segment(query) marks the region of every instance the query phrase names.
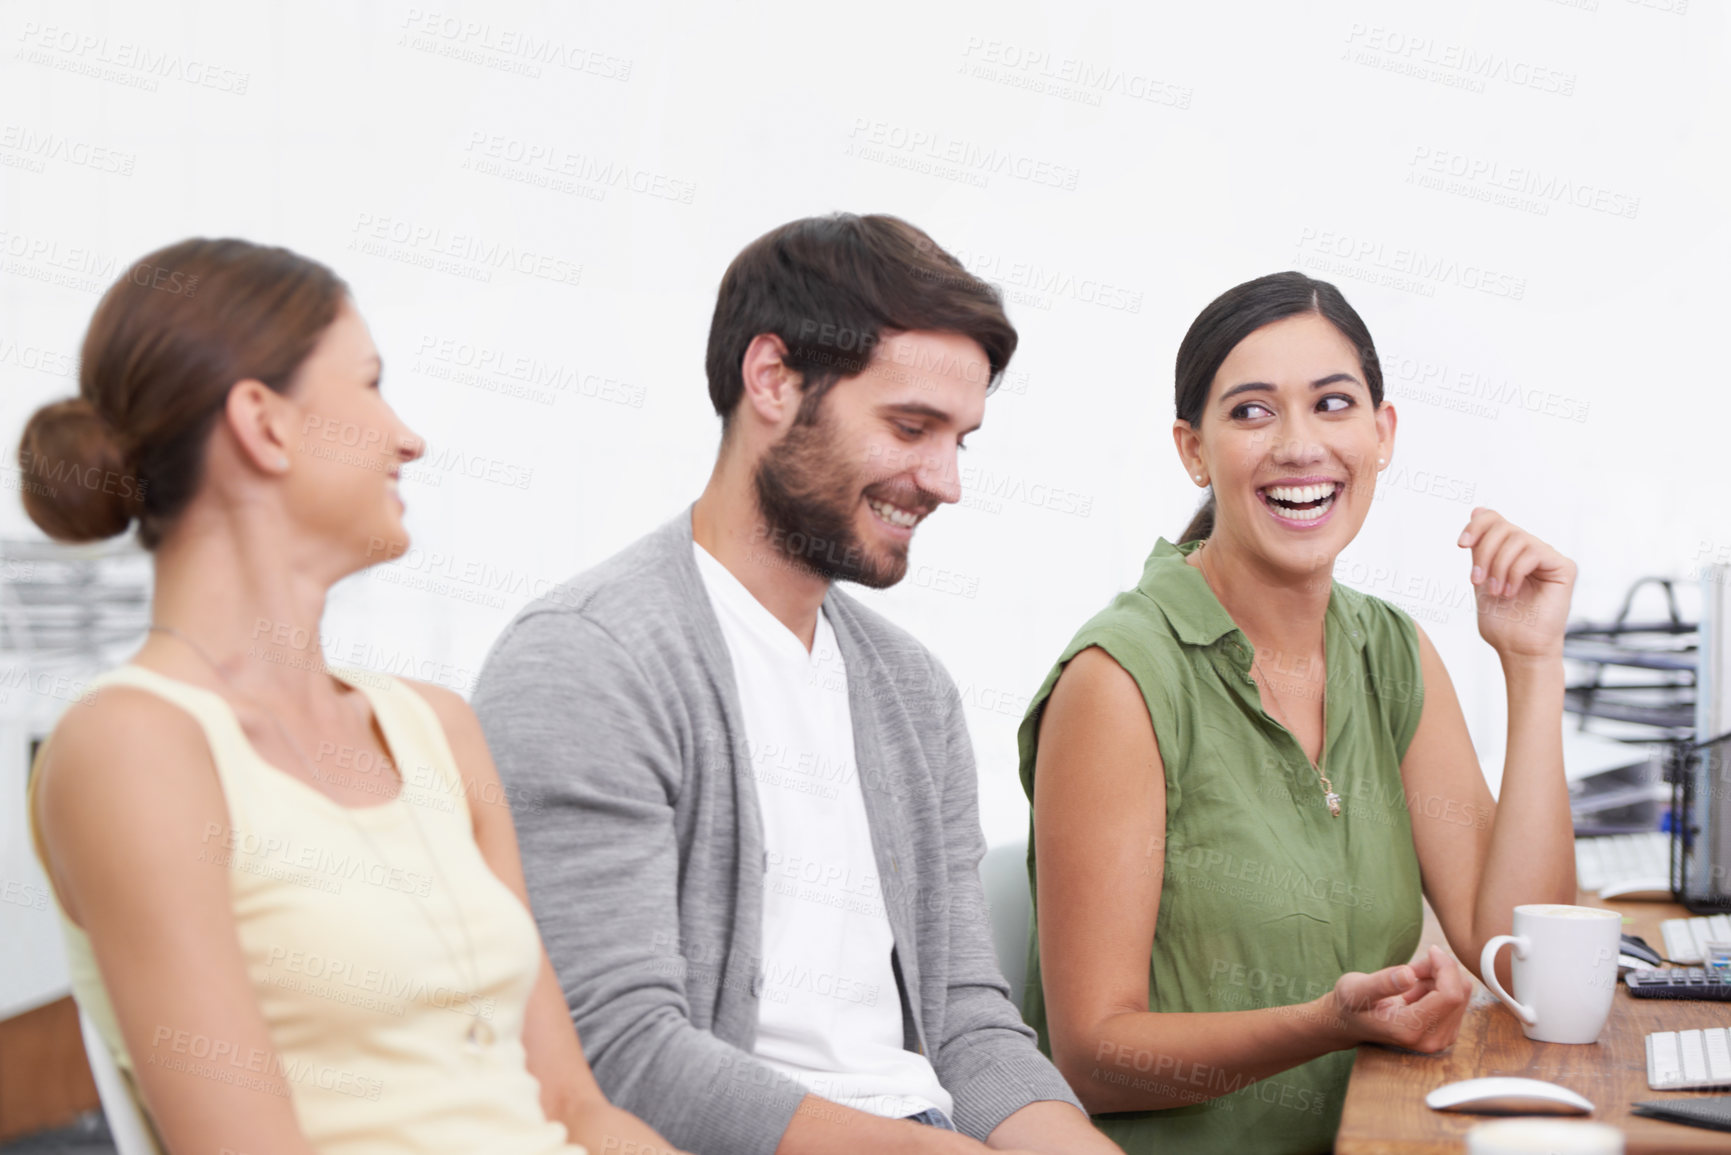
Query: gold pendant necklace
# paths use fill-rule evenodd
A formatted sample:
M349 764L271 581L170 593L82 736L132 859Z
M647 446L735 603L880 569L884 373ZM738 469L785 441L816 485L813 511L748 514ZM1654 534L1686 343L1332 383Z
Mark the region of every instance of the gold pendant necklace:
M1341 797L1334 789L1330 780L1321 768L1320 760L1312 761L1300 746L1301 751L1317 774L1324 789L1324 800L1332 816L1337 818L1342 814ZM1259 658L1253 658L1253 669L1262 679L1262 684L1269 689L1270 703L1275 706L1277 720L1293 737L1296 745L1297 737L1281 711L1271 682L1259 666Z
M1324 790L1323 798L1332 817L1338 818L1342 814L1341 797L1335 790L1330 780L1322 768L1320 760L1312 761L1300 745L1300 751L1316 773ZM1254 673L1262 678L1261 684L1268 689L1270 705L1274 707L1276 720L1292 735L1294 742L1298 745L1298 739L1279 707L1277 696L1271 681L1260 667L1259 658L1253 649L1252 667ZM1208 572L1206 559L1207 539L1197 548L1198 566L1206 583L1219 601L1219 596L1214 583ZM1323 693L1326 697L1326 680ZM1326 698L1324 718L1326 719Z

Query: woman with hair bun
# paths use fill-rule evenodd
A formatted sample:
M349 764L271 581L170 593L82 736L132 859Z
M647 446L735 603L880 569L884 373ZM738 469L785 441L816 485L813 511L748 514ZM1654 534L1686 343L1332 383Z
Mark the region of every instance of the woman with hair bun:
M78 396L37 410L18 447L26 512L49 536L72 543L114 537L135 523L156 570L151 632L133 659L96 679L89 707L68 711L37 757L29 804L36 844L62 917L77 1002L98 1027L167 1151L545 1153L602 1150L666 1151L654 1131L606 1102L592 1076L529 910L510 813L476 719L460 696L431 684L326 667L317 640L330 585L407 549L398 471L424 448L380 394L381 361L343 283L326 267L288 251L231 239L189 239L142 258L101 299L84 342Z
M1509 929L1516 904L1576 901L1572 825L1561 757L1562 639L1576 567L1556 550L1489 509L1475 508L1454 544L1469 551L1480 635L1500 657L1508 694L1508 742L1500 799L1491 799L1446 670L1426 634L1402 609L1334 582L1334 563L1371 511L1378 474L1393 457L1396 420L1367 327L1334 286L1288 271L1248 281L1219 296L1194 321L1177 351L1175 445L1190 479L1210 496L1177 545L1158 540L1138 582L1080 628L1034 697L1019 732L1022 780L1034 807L1029 866L1038 909L1026 1017L1103 1132L1128 1152L1300 1153L1332 1148L1356 1045L1369 1042L1433 1053L1454 1043L1470 989L1456 962L1437 945L1416 956L1426 896L1454 953L1476 973L1484 943Z

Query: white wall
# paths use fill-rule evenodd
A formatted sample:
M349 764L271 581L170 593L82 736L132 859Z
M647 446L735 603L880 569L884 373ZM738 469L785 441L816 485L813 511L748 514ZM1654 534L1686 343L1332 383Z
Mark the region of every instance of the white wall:
M912 580L872 600L931 644L964 688L981 769L983 819L994 840L1024 828L1013 742L1022 707L1073 628L1135 577L1156 535L1180 531L1197 496L1170 449L1171 365L1179 336L1201 306L1232 283L1294 265L1339 283L1376 335L1402 425L1382 499L1337 576L1408 606L1438 642L1480 740L1502 724L1498 667L1477 636L1458 533L1474 503L1496 506L1579 561L1578 613L1605 614L1633 578L1731 554L1721 475L1727 256L1727 22L1713 0L1490 0L1225 4L877 4L824 16L811 6L293 3L266 14L222 3L99 4L30 0L0 6L0 423L12 439L34 405L72 391L76 348L98 294L129 259L190 233L285 243L331 264L349 281L387 359L386 394L454 468L426 467L405 491L417 552L339 589L326 622L332 658L421 673L466 691L492 637L532 593L602 558L684 506L706 478L718 427L706 399L702 355L717 280L734 252L775 223L839 209L899 213L1007 289L1023 348L966 456L968 498L921 528ZM0 806L0 872L19 881L30 871L13 799ZM513 396L508 368L525 363L570 383L542 399ZM45 927L48 914L0 903L0 927ZM0 534L34 533L10 498L0 502Z

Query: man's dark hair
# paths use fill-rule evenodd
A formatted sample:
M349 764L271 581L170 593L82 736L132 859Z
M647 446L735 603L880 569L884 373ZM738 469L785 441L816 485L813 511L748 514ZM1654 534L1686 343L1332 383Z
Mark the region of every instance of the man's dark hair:
M840 380L865 370L884 332L935 331L960 333L981 345L989 365L988 393L994 389L1018 342L1017 333L1005 314L998 289L972 274L921 230L894 216L840 213L791 221L754 240L733 261L722 279L709 337L706 364L711 400L727 429L743 391L742 362L751 341L760 334L774 334L786 345L785 365L803 375L800 423L814 420L822 396Z

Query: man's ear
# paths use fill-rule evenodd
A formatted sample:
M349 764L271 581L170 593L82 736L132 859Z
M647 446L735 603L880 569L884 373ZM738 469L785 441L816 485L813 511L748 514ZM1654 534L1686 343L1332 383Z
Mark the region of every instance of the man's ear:
M784 342L773 334L764 333L755 336L746 351L742 361L743 395L740 403L766 425L780 427L789 424L798 410L802 397L803 375L786 366L785 359L787 352Z
M242 455L263 473L276 474L288 471L296 439L291 427L293 418L286 398L257 379L245 379L232 386L226 398L223 413L224 422L240 447Z

